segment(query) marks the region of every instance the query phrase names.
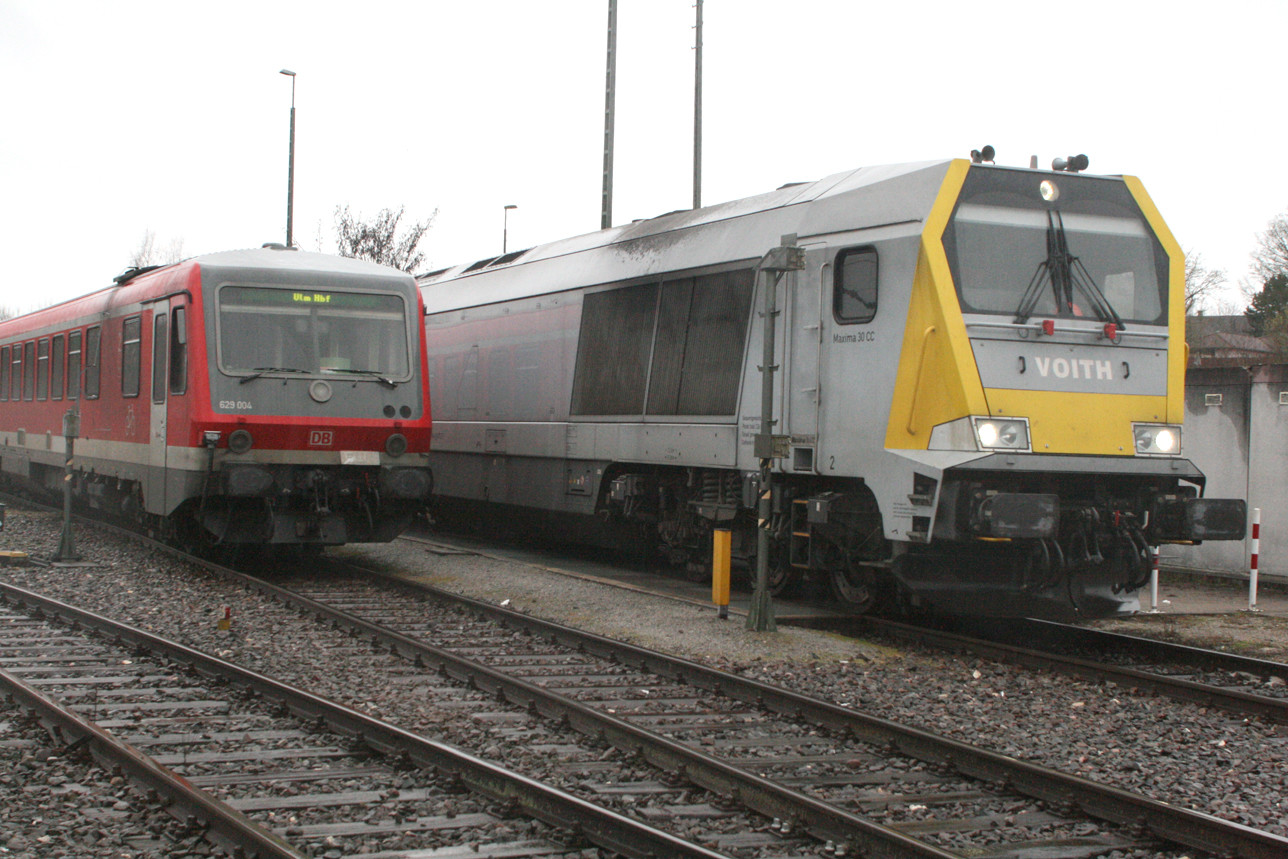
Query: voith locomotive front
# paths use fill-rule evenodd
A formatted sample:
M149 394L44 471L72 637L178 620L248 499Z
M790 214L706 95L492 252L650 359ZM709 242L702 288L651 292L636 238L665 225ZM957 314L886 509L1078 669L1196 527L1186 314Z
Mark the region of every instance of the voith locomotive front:
M1014 169L961 159L861 169L708 208L679 212L424 275L431 384L438 405L435 462L441 496L454 511L479 502L541 517L571 535L575 525L595 523L586 533L656 545L674 560L705 564L712 528L731 528L735 559L751 565L755 551L764 289L778 290L770 565L774 588L790 588L806 576L828 582L837 599L860 611L885 597L956 613L1095 617L1135 610L1154 543L1243 538L1246 509L1242 500L1202 498L1204 474L1181 454L1185 354L1183 254L1138 179L1057 170ZM760 259L785 240L804 251L804 268L779 280L754 275Z

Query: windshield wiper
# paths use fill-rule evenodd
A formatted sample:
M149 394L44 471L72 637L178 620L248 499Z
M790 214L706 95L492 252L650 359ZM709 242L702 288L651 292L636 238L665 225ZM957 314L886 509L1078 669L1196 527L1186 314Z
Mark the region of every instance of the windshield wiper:
M1013 322L1019 324L1026 322L1031 316L1045 285L1049 283L1053 291L1057 313L1081 316L1081 310L1074 302L1075 291L1085 299L1090 309L1101 321L1114 323L1119 331L1126 328L1108 300L1078 258L1070 253L1061 214L1057 211L1047 211L1047 258L1038 265L1022 299Z
M283 367L256 367L251 374L245 376L240 379L240 384L245 384L270 372L293 373L304 374L310 371L297 368Z
M382 384L392 389L397 387L398 383L388 376L380 371L360 369L348 369L346 370L337 370L332 372L355 374L365 375L374 377Z

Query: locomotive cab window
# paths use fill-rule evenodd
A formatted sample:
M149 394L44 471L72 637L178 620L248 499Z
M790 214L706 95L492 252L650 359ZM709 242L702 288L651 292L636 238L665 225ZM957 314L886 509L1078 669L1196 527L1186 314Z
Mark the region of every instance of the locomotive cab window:
M833 302L833 312L837 321L843 324L857 324L870 322L876 315L878 292L878 255L875 248L846 248L837 255L834 267Z
M305 291L275 288L226 285L219 290L218 336L220 369L235 376L267 371L289 373L355 375L405 381L411 378L407 307L402 296L396 294L315 290Z
M1123 182L1088 176L1058 175L1048 178L1028 172L989 168L970 171L942 242L964 312L1005 316L1020 324L1034 317L1084 317L1089 320L1163 325L1167 320L1168 259L1161 244Z

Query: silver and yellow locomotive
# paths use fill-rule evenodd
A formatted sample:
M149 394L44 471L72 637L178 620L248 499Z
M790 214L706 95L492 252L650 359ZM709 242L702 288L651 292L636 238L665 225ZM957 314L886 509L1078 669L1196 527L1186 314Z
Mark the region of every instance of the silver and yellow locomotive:
M838 600L862 610L886 596L959 614L1099 616L1134 610L1154 543L1243 538L1247 511L1242 501L1202 499L1204 475L1181 454L1185 354L1183 254L1138 180L952 160L861 169L751 198L662 216L421 276L437 432L432 456L441 510L501 504L512 514L534 514L564 532L651 542L674 560L704 563L713 527L732 529L735 559L751 564L755 553L764 289L777 289L773 433L780 441L773 468L770 567L774 589L789 589L806 576L828 582ZM794 236L806 267L779 280L755 276L758 261L785 236Z

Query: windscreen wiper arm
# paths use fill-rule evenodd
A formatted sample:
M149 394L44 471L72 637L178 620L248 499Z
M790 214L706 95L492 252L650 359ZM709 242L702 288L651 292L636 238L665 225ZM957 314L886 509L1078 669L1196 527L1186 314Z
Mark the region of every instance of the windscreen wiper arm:
M392 389L397 387L397 382L382 372L373 370L357 369L347 369L349 370L331 371L333 372L357 374L372 376L376 378L380 383Z
M1085 298L1090 308L1101 321L1114 323L1119 331L1125 329L1121 319L1078 258L1072 255L1069 251L1061 214L1057 211L1048 211L1047 245L1048 257L1039 264L1024 294L1013 321L1020 325L1029 319L1045 284L1050 283L1057 308L1063 313L1075 314L1074 289Z
M270 372L293 373L304 374L310 371L297 368L285 367L256 367L251 374L241 378L239 384L245 384Z

